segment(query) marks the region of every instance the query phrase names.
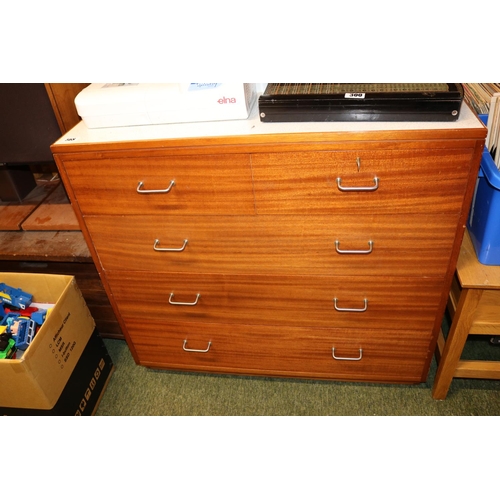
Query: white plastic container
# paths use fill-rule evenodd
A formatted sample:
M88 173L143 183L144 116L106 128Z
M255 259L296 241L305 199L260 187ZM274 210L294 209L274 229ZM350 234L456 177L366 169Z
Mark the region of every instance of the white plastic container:
M75 105L78 113L88 128L99 128L188 122L247 119L256 98L256 84L232 83L182 83L148 84L144 83L132 84L111 84L93 83L81 91L75 98Z

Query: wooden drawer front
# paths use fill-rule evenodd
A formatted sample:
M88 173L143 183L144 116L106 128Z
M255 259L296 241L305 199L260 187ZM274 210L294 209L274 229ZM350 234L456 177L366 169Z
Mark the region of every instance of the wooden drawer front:
M146 330L139 316L127 319L127 326L141 363L147 366L175 369L213 372L343 379L348 380L418 382L422 381L422 375L430 341L430 332L362 330L338 330L334 329L316 330L286 327L276 328L254 325L234 325L207 323L171 323L159 317L151 318Z
M85 217L104 270L120 270L219 273L365 275L431 276L444 277L456 230L456 216L392 216L379 214L362 216L183 216L145 217L141 216L105 217ZM338 253L351 251L368 253Z
M252 155L252 159L257 213L364 213L459 212L463 201L470 165L471 150L458 150L367 151L357 152L291 153L258 154ZM338 177L342 188L365 188L369 190L340 191L337 184ZM357 163L359 157L359 169Z
M71 184L83 214L150 214L183 213L199 214L224 213L254 213L254 202L249 155L200 155L198 156L147 157L65 161L64 166L71 180ZM176 182L168 193L137 193L139 181L143 183L141 190L164 190L170 188L171 181Z
M408 328L416 330L432 328L441 293L442 280L434 279L376 278L369 280L364 277L287 276L195 274L170 273L160 274L107 272L107 277L123 318L145 317L150 318L160 316L167 321L187 321L328 327L386 328L399 329ZM334 298L339 309L355 309L355 312L335 310ZM172 302L192 305L169 304L169 298Z

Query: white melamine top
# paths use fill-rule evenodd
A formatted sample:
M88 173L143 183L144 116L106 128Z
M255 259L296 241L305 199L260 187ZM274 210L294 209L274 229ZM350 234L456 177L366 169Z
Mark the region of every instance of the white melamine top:
M82 121L58 140L55 144L77 144L118 142L144 140L239 136L247 136L267 134L343 132L357 132L395 130L399 131L410 130L437 130L486 128L464 101L462 105L460 116L456 122L304 122L282 123L262 123L258 115L258 105L256 101L247 120L237 120L136 126L107 128L87 128Z

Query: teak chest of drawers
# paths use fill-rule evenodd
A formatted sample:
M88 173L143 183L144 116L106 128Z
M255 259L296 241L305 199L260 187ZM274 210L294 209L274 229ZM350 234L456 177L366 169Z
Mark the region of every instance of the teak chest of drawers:
M148 367L222 373L384 382L418 383L426 380L455 267L483 147L486 130L465 105L459 122L452 124L261 124L256 116L242 121L89 130L81 123L52 146L57 165L105 287L136 362Z

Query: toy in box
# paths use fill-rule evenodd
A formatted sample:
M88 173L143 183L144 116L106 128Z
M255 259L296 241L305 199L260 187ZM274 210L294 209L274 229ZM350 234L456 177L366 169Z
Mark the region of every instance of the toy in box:
M25 351L30 345L46 318L47 311L36 307L32 307L32 300L33 296L20 288L15 288L10 286L5 283L0 283L0 359L11 359L16 357L16 351L19 350Z

